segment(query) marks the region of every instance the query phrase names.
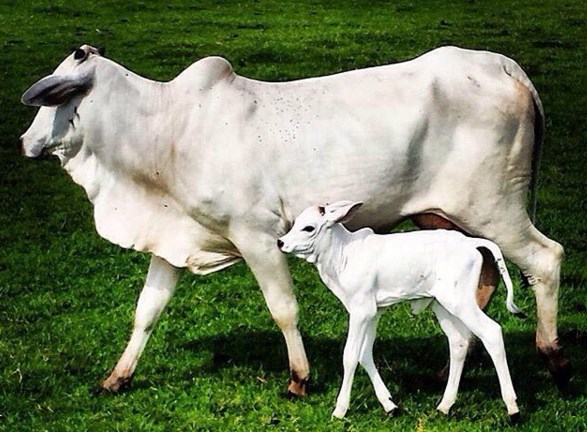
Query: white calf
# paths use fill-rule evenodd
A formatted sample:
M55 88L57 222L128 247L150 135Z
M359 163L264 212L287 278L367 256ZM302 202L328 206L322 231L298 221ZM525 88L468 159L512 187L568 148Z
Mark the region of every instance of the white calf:
M283 252L292 253L316 265L322 280L344 305L350 316L348 336L344 351L344 377L333 416L342 418L348 409L353 378L358 362L365 368L373 384L377 397L387 412L392 412L396 407L374 364L372 352L379 315L378 309L406 300L412 301L414 313L431 304L443 330L449 339L450 357L449 379L442 400L436 409L446 414L455 402L471 333L482 341L495 364L504 401L511 419L515 421L520 415L508 367L500 325L484 314L477 304L475 295L482 265L482 256L477 248L486 248L493 254L507 289L507 309L514 314L520 312L513 302L513 287L499 248L492 241L467 237L458 232L441 230L379 235L367 228L352 233L341 225L350 219L362 204L348 201L340 201L325 207L311 207L303 211L287 234L278 240L278 246Z

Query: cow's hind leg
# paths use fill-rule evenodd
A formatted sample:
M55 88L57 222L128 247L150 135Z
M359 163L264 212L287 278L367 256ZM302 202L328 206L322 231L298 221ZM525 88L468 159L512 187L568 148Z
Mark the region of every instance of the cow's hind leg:
M534 226L530 225L523 233L523 241L516 244L510 244L505 240L496 242L502 249L504 255L518 265L527 278L533 289L535 295L537 308L537 321L536 344L538 352L545 362L557 385L561 390L566 387L572 374L570 362L561 355L561 347L558 342L557 325L558 303L561 265L564 252L561 245L540 233Z
M153 255L150 265L145 285L139 297L136 309L133 330L130 340L124 352L110 375L101 385L101 389L112 392L116 392L130 385L137 363L157 321L173 294L179 277L179 270L160 258Z
M306 355L301 335L297 327L298 311L298 305L293 289L293 284L285 256L277 247L275 239L264 234L252 235L243 237L242 243L237 243L240 252L253 273L260 286L271 315L282 332L287 346L291 376L287 392L288 396L306 396L310 373L309 365Z
M536 344L539 354L543 358L557 385L560 389L564 389L568 383L571 376L571 365L561 354L561 348L558 343L557 326L558 301L561 265L563 254L563 249L561 245L545 236L535 228L524 209L520 210L517 214L511 214L511 206L504 205L503 212L498 207L484 213L491 216L491 220L483 220L479 216L465 215L470 225L465 227L467 231L479 236L487 238L499 245L505 257L518 266L527 277L532 287L536 298L537 312L537 321Z

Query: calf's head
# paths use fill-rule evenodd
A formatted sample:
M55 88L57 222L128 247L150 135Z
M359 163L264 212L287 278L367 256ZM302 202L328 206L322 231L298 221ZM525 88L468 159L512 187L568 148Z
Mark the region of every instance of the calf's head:
M25 91L21 98L21 102L26 105L40 107L38 112L30 127L21 137L22 154L29 157L35 157L45 154L57 154L60 158L74 155L78 151L82 141L81 127L79 127L79 116L78 108L82 98L93 88L97 58L101 57L102 51L87 45L83 45L66 58L51 75L42 78Z
M313 206L306 209L298 216L289 232L277 240L277 244L282 252L295 254L297 257L305 259L311 263L315 262L320 247L328 247L328 240L332 228L335 224L344 223L351 219L355 213L363 204L359 202L345 201L339 201L325 206Z

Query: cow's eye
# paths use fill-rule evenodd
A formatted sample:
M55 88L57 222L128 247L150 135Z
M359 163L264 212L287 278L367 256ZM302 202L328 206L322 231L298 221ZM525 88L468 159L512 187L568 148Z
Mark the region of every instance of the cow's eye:
M302 231L308 232L310 233L314 231L315 229L315 227L311 226L307 226L303 228Z

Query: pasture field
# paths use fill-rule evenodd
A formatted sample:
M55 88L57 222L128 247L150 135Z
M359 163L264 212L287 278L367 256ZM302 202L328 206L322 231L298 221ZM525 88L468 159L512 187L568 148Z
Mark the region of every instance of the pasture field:
M91 395L90 390L108 375L130 336L134 306L147 270L148 256L116 247L98 237L93 226L91 205L55 160L32 161L19 156L15 144L34 116L34 109L19 105L20 94L82 43L106 46L108 57L151 79L169 80L194 61L207 55L222 55L231 61L237 73L258 79L286 80L405 60L438 46L451 44L500 52L518 60L538 89L546 110L547 132L539 179L537 226L567 248L562 275L559 331L566 355L574 362L575 375L566 394L559 393L534 352L535 306L532 291L516 284L517 302L530 316L520 320L506 313L502 286L488 312L503 325L510 366L523 418L516 431L587 431L587 126L587 7L584 0L457 1L371 0L146 1L2 0L0 8L0 431L493 431L510 428L492 363L482 350L472 355L467 362L458 400L449 419L434 411L445 387L432 379L447 359L446 341L430 312L412 318L406 305L388 310L381 323L374 353L382 375L404 413L396 418L385 418L364 371L357 372L351 406L345 421L330 419L342 373L342 349L346 332L346 313L321 283L309 264L291 260L300 307L300 325L312 367L312 395L294 402L283 397L288 377L286 347L249 270L243 263L205 278L186 274L146 348L131 389L119 395Z

